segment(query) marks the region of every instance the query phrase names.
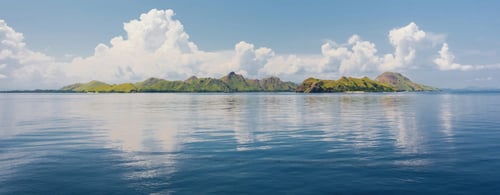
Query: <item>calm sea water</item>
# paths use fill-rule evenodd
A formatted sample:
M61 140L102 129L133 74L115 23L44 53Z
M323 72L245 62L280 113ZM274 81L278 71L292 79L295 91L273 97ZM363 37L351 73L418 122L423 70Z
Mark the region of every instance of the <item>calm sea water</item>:
M147 194L151 193L168 194L242 193L259 194L283 193L292 194L345 193L477 193L500 194L500 93L379 93L357 94L317 94L309 95L290 93L238 93L234 94L0 94L0 194L95 194Z

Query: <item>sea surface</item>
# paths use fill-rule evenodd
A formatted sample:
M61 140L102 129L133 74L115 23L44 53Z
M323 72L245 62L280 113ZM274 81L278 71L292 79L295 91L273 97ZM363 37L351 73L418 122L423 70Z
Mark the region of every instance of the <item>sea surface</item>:
M388 193L405 194L409 193L466 194L500 194L500 93L483 93L440 92L432 93L299 94L291 93L192 93L129 94L0 94L0 194L259 194L277 194Z

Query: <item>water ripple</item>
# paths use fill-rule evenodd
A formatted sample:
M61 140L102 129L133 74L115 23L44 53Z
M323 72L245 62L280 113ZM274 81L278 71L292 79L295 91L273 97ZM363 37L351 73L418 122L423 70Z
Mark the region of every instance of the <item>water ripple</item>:
M303 94L283 93L209 94L0 94L0 194L50 194L57 192L66 194L83 193L155 194L254 193L258 194L279 193L309 194L317 193L409 193L500 192L496 185L500 180L496 170L500 169L500 158L496 154L500 149L499 95L461 94L379 93L367 94Z

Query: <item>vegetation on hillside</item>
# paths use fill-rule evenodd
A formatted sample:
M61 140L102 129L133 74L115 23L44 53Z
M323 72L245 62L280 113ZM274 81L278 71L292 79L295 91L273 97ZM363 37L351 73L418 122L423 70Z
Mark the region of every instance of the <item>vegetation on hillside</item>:
M375 80L389 85L395 89L397 91L434 91L439 89L432 87L412 82L412 81L408 78L399 73L391 72L384 72L384 73L378 76Z
M308 78L297 88L297 92L312 93L317 93L340 92L355 92L359 91L368 92L390 92L395 91L392 87L384 83L378 82L373 80L366 77L360 78L342 77L337 80L324 80L313 78Z
M360 78L346 77L342 77L337 80L323 80L315 78L309 78L305 80L298 86L292 82L283 82L277 77L269 77L261 80L255 79L247 79L240 75L232 72L227 75L219 79L213 78L198 78L193 76L183 81L172 81L156 78L150 78L144 81L136 83L126 83L113 85L98 81L93 81L81 84L79 83L66 86L60 89L61 92L107 92L122 93L145 92L287 92L294 91L304 93L354 92L386 92L409 91L433 91L438 89L436 88L412 82L411 80L399 73L390 72L386 72L380 75L374 80L367 77Z
M374 80L367 77L360 78L346 77L342 77L337 80L323 80L315 78L309 78L303 81L303 83L298 86L296 91L306 93L317 93L340 92L385 92L408 91L434 91L439 89L415 83L406 77L398 73L389 72L385 72L379 76Z
M276 77L265 78L261 80L255 79L247 79L240 75L232 72L227 75L219 79L213 78L198 78L193 76L184 81L171 81L155 78L150 78L142 82L134 83L128 83L113 85L98 81L92 81L88 83L79 84L74 84L63 87L60 91L81 92L113 92L120 93L143 92L263 92L294 91L297 86L294 82L284 82Z

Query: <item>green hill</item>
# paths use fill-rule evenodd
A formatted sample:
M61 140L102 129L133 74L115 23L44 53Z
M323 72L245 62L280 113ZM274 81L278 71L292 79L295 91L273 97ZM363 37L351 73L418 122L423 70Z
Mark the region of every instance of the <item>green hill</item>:
M229 89L233 92L245 92L266 91L270 92L277 91L294 91L297 86L294 82L282 82L279 78L275 77L271 77L265 78L261 80L255 79L246 79L241 75L232 72L227 75L221 78L220 80L228 85Z
M109 91L106 92L115 92L126 93L137 92L137 88L134 84L130 83L122 83L124 84L113 85L111 86Z
M227 75L221 78L220 80L227 84L231 92L244 92L261 91L261 89L259 85L258 80L245 79L242 75L237 74L233 72L232 72Z
M285 82L281 81L281 79L277 77L269 77L258 81L258 83L260 87L263 91L293 91L295 90L297 86L295 83L291 82Z
M399 73L386 72L377 77L377 79L373 80L367 77L360 78L346 77L342 77L337 80L323 80L315 78L309 78L303 81L303 83L298 86L296 92L311 93L318 93L341 92L385 92L408 91L430 91L439 90L436 88L427 86L415 83Z
M187 85L186 86L185 90L189 92L229 92L231 91L228 85L219 79L209 78L198 78L193 76L183 82Z
M399 73L391 72L384 72L384 73L378 76L375 80L389 85L395 89L397 91L434 91L439 89L432 87L412 82L412 81L408 78Z
M346 77L342 77L337 80L324 80L313 78L308 78L297 88L296 92L313 93L318 93L341 92L356 92L360 91L367 92L391 92L395 90L387 84L375 81L366 77L360 78Z
M156 78L150 78L144 81L132 84L133 83L127 83L115 85L111 85L97 81L92 81L88 83L79 83L66 86L60 89L61 91L72 92L109 92L120 93L143 92L257 92L290 91L294 91L297 86L295 83L282 81L276 77L271 77L260 80L256 79L247 79L240 75L233 72L219 79L213 78L198 78L193 76L183 81L172 81Z
M112 86L106 83L94 80L83 84L79 83L66 86L61 89L62 91L66 91L85 92L107 92L111 90Z

